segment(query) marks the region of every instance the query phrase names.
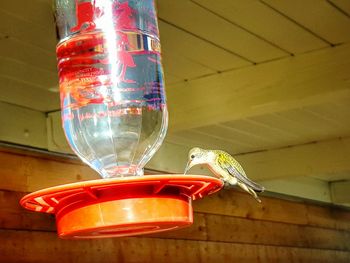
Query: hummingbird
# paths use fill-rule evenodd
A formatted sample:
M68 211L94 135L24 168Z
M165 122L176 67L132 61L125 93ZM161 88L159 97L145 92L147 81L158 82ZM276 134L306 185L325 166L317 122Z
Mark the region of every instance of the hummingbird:
M262 192L266 189L264 187L254 182L247 177L245 172L242 167L237 160L234 159L231 155L224 151L218 150L207 150L196 147L190 150L188 156L188 162L185 169L184 174L185 174L194 166L200 164L204 164L208 166L215 176L219 178L223 181L225 185L237 185L250 194L260 203L261 201L258 196L256 192Z

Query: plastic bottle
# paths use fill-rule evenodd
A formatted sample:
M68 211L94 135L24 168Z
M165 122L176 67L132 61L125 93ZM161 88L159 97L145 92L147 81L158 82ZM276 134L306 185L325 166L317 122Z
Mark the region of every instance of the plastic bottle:
M132 175L143 175L143 168L160 146L165 136L167 128L168 116L165 98L163 73L161 61L159 35L154 0L56 0L56 19L60 40L57 46L57 52L63 128L68 141L71 147L80 158L98 172L104 178Z

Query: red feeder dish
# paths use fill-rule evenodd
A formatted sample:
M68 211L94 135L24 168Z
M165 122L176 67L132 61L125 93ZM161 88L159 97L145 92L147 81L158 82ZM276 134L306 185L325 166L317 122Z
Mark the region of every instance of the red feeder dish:
M219 191L223 185L222 181L214 177L195 175L149 175L147 176L136 176L120 178L95 180L63 185L45 189L27 195L21 199L21 205L27 209L34 211L55 214L58 234L62 238L71 238L75 239L131 236L165 231L187 226L193 224L193 214L191 201Z

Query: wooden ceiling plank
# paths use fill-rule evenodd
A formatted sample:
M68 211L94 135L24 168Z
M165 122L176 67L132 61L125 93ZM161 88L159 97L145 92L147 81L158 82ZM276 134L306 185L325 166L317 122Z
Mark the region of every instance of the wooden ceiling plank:
M350 125L349 127L350 122L348 123L341 123L337 121L337 120L318 113L316 113L306 108L305 107L302 111L306 113L305 117L306 116L309 116L309 119L307 123L305 123L305 127L312 126L316 127L320 130L322 130L327 133L331 136L333 135L330 134L334 134L333 138L334 137L341 134L345 127L345 130L350 131ZM341 113L338 114L341 115Z
M9 1L0 1L0 10L4 11L8 13L16 16L29 22L34 23L38 26L42 27L44 29L46 28L48 23L54 25L53 5L52 7L53 1L49 0L21 0ZM41 32L46 34L46 31Z
M10 37L6 38L0 38L0 59L5 58L16 60L26 64L32 65L39 68L53 72L57 72L56 64L56 60L55 53L47 51L16 39Z
M2 113L0 116L0 140L34 147L47 149L46 117L44 113L37 111L26 109L25 108L0 102L0 112Z
M336 6L342 10L348 15L350 15L350 1L346 0L327 0L327 1L332 3Z
M230 69L244 67L252 64L247 61L242 59L235 55L217 47L213 45L181 30L162 21L159 22L161 41L162 46L166 53L174 52L182 55L192 60L202 64L210 68L218 71L222 71Z
M181 54L173 52L167 53L164 49L162 59L163 57L163 65L165 73L169 73L178 77L185 80L198 78L199 77L210 74L214 74L215 72L214 70L209 68L194 61L192 61L185 57Z
M335 8L325 0L314 0L310 1L300 0L289 1L271 0L262 0L266 3L297 22L309 29L317 35L333 44L337 44L347 42L350 40L350 18Z
M197 131L210 135L214 135L217 137L224 139L224 140L232 142L233 145L237 144L236 143L245 145L252 149L257 149L255 148L263 147L266 143L267 142L256 137L240 132L239 130L231 129L228 127L221 125L209 125L211 126L206 126L195 129L193 130Z
M298 176L296 177L277 179L261 181L260 183L267 189L271 192L285 194L291 196L296 196L311 200L315 200L323 202L331 203L329 184L327 181L320 180L315 178Z
M345 172L340 172L334 173L330 175L331 174L317 174L311 175L308 177L313 178L320 180L322 180L328 182L337 181L350 180L350 171L343 171ZM350 207L350 204L349 205Z
M204 130L204 131L200 129L192 129L191 132L192 132L197 136L205 138L207 137L211 139L211 140L216 139L214 140L219 140L220 143L224 143L224 145L228 145L229 149L231 149L227 151L233 152L237 152L233 150L236 148L235 145L237 145L237 147L245 147L247 149L252 149L253 147L253 145L249 142L245 142L234 137L226 138L227 137L222 137L220 133L211 133ZM212 145L211 149L216 149L218 145L214 144L210 144Z
M296 139L289 142L285 141L285 145L298 144L318 140L324 140L336 137L339 135L339 126L333 125L325 120L307 111L305 107L302 109L296 109L277 113L273 115L269 114L270 115L255 117L263 123L268 126L274 127L280 130L284 130L296 135L298 137Z
M169 73L165 72L165 83L166 85L175 84L183 81L182 79Z
M189 131L185 131L174 134L176 136L180 136L178 137L184 138L192 142L191 146L196 147L201 147L201 145L205 145L205 148L214 149L219 149L224 150L231 153L237 153L242 151L242 149L248 149L248 151L252 149L253 147L252 146L237 140L235 140L231 138L231 141L220 137L213 134L204 133L197 130L187 130Z
M16 17L4 12L0 9L0 32L5 35L18 40L41 48L53 54L55 53L56 39L55 27L53 23L51 24L47 20L44 27L39 27L35 24L29 22L21 18Z
M288 130L278 127L274 126L276 125L272 125L265 123L262 119L267 115L263 115L261 116L253 117L245 119L243 120L255 126L256 131L261 129L262 130L266 130L268 134L271 134L273 138L274 137L281 137L287 139L294 139L298 138L298 136Z
M215 75L204 78L170 86L167 91L171 119L170 132L194 128L224 122L245 118L284 111L292 109L350 98L350 87L348 79L350 72L350 44L309 53L294 57Z
M326 47L328 44L297 25L291 21L259 1L253 0L218 0L214 1L210 0L194 0L192 1L206 8L232 22L239 25L273 43L290 53L297 54Z
M263 136L263 135L256 131L251 129L241 129L241 126L240 128L235 121L231 123L230 122L226 123L221 123L215 126L219 127L223 127L226 129L232 130L245 135L250 138L254 138L259 141L267 143L270 143L274 141L274 138L268 137Z
M245 132L251 136L256 136L260 137L263 143L258 147L254 148L253 151L257 151L261 150L272 149L300 142L305 142L299 138L296 134L292 134L295 136L291 136L291 134L283 132L287 130L278 129L275 125L262 124L261 122L253 121L250 119L243 119L224 123L225 126L232 127L240 131ZM244 151L240 153L247 152Z
M328 181L333 181L334 178L339 179L338 174L343 174L350 173L350 137L347 138L339 139L301 145L272 150L240 155L235 156L237 160L241 162L247 173L252 179L261 180L265 180L283 178L291 178L299 176L310 176L319 174L328 176Z
M28 64L22 62L7 58L1 58L0 69L0 76L10 78L18 81L25 82L31 85L47 90L54 87L58 86L58 78L57 73L39 68L32 65Z
M307 110L322 117L332 121L333 122L337 123L337 125L342 127L342 129L346 129L349 130L350 128L350 108L349 101L346 101L346 103L345 107L341 107L337 102L321 105L315 105L307 108Z
M277 128L279 130L284 130L295 135L298 138L302 137L303 134L299 130L303 127L297 122L293 122L279 115L279 113L273 113L268 115L258 116L254 118L265 124L265 127L269 127L269 126ZM271 139L272 138L276 137L272 134L270 134L268 128L265 136L271 136ZM291 143L286 143L289 144Z
M350 127L342 127L341 125L337 125L333 120L327 120L323 119L316 114L311 114L313 113L306 110L301 110L295 109L297 110L284 112L279 115L287 119L300 124L300 131L303 135L304 140L312 141L313 140L323 140L350 134L346 131L350 131Z
M30 85L0 76L0 87L1 91L0 96L0 101L6 102L20 106L43 112L46 112L58 109L60 108L59 98L59 94L48 91L47 90L39 89Z
M173 24L199 37L224 49L242 57L252 62L262 62L288 56L288 53L287 53L239 27L238 27L200 7L194 3L188 0L179 0L175 1L171 0L162 0L158 2L159 17L171 24Z
M332 182L330 185L332 199L333 203L348 205L350 205L350 196L349 192L350 186L350 180L348 181Z

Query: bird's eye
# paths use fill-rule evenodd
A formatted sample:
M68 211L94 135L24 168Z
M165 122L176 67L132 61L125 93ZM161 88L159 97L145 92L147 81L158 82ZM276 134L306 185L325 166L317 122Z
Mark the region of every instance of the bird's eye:
M190 158L193 159L194 159L195 155L191 155Z

